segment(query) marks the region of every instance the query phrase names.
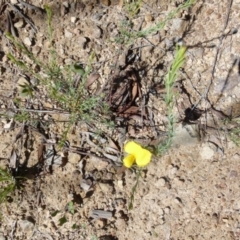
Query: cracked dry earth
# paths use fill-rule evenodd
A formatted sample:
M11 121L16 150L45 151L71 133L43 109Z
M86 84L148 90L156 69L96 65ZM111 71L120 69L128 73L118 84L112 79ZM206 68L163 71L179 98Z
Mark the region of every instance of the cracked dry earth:
M103 86L112 80L116 61L119 75L130 66L138 76L147 114L135 114L127 119L115 115L116 127L111 129L102 126L77 123L71 128L67 136L70 146L83 147L84 151L98 154L81 154L69 152L65 162L53 161L40 166L38 164L43 132L38 131L39 125L31 127L29 122L22 123L16 120L9 122L17 113L13 99L19 96L19 85L32 76L15 66L6 56L7 52L15 53L34 69L41 72L31 61L16 50L5 35L8 28L6 19L10 18L17 37L42 61L48 61L49 43L47 36L47 17L44 11L24 5L22 1L12 0L8 2L1 0L0 88L2 119L0 149L1 154L0 167L9 166L13 149L17 149L19 156L19 174L25 178L20 187L1 206L0 239L80 239L123 240L132 239L145 240L152 239L181 240L214 239L221 240L240 239L240 160L239 149L230 136L233 129L238 129L240 111L239 92L239 73L240 33L239 28L240 0L228 0L197 1L193 6L178 13L176 17L168 22L163 30L149 34L146 38L138 39L128 48L115 41L120 34L121 24L130 20L124 4L121 0L101 1L66 1L30 0L26 2L43 10L45 3L49 5L53 13L54 46L58 55L57 62L61 66L78 62L87 63L91 52L95 51L94 69L100 76L97 83ZM174 58L175 44L180 38L188 48L185 62L180 72L174 89L175 93L174 115L176 119L176 132L171 149L161 157L154 157L143 173L134 196L133 209L128 209L131 193L136 180L136 172L129 170L119 171L122 157L120 153L124 142L131 139L147 145L147 140L160 141L165 130L167 111L164 100L164 88L163 80ZM38 115L49 142L58 140L68 124L60 121L68 120L69 114L53 113L55 106L45 94L40 98L31 100L21 99L26 108L41 110L48 109L47 113L32 113L31 117ZM143 1L139 12L131 19L134 31L146 29L161 21L181 3L173 1ZM185 119L184 111L195 104L202 113L198 119ZM117 161L107 159L106 146L117 147L116 154ZM100 127L104 133L97 143L94 135ZM134 105L140 107L142 103L137 99ZM124 119L125 124L119 124Z

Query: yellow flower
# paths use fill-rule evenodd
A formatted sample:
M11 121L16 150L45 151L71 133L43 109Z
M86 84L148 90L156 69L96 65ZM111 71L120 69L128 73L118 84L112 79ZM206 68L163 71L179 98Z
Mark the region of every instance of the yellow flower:
M129 168L133 165L134 161L139 167L143 167L147 165L150 161L152 156L151 152L146 149L143 148L138 144L132 141L129 142L124 145L124 151L129 154L123 160L124 166L128 168Z

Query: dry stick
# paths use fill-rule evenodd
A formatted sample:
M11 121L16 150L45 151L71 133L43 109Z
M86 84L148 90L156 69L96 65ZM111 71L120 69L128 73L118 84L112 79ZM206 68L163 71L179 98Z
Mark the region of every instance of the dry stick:
M220 49L224 37L228 35L224 34L226 28L228 24L230 13L231 8L233 0L230 0L229 2L227 15L226 17L224 26L222 32L222 36L220 38L219 43L217 47L217 51L214 60L213 67L211 75L210 83L203 95L201 96L199 100L191 109L191 110L195 109L203 98L207 98L208 93L212 84L214 79L214 75L216 67L216 64L217 62ZM208 101L209 103L209 100Z

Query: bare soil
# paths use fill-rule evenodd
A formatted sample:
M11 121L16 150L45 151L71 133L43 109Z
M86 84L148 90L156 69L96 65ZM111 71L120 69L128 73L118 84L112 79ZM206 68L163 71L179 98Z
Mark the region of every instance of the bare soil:
M31 0L26 2L43 9L45 4L49 5L53 13L54 46L58 56L57 61L60 66L77 63L87 64L91 52L95 52L96 57L93 64L93 71L101 75L89 93L100 86L108 86L117 79L127 86L136 79L141 96L137 95L130 113L120 114L119 108L114 109L113 119L115 123L115 129L98 123L92 124L77 122L71 128L67 135L68 147L83 152L68 151L64 154L56 143L54 154L60 158L47 162L47 156L39 163L44 136L47 140L45 150L58 141L68 125L69 115L55 112L56 106L47 95L42 95L32 101L19 95L19 82L21 78L28 79L33 83L30 74L14 65L6 56L9 52L24 60L36 71L42 72L6 38L8 11L16 33L16 37L22 40L38 59L45 62L49 60L49 40L47 36L47 18L46 13L35 8L25 7L21 1L12 1L1 1L0 10L1 23L0 70L0 101L2 112L0 135L0 167L10 168L16 176L21 176L20 185L1 207L0 239L84 239L119 240L136 239L140 240L157 239L176 240L219 239L240 239L240 194L239 190L240 174L240 161L239 148L229 137L232 129L237 129L240 112L239 56L240 48L239 16L240 1L198 1L190 9L181 11L176 17L168 22L163 30L138 39L128 46L115 41L120 35L121 24L130 19L122 1L67 1ZM164 138L167 124L167 111L164 99L164 78L174 58L175 46L179 42L188 47L185 63L180 72L174 89L175 93L174 114L176 121L176 131L172 147L162 157L154 157L142 174L134 196L133 209L128 208L133 187L136 182L136 172L132 170L121 171L122 154L124 142L132 139L146 146L155 145ZM168 13L179 5L179 1L144 1L139 11L131 20L135 31L146 29L165 19ZM18 109L14 101L18 97L26 108L34 110L29 121L20 122L15 119L12 124L7 125L8 121L16 115ZM201 113L198 118L195 113L189 117L184 112L194 104ZM18 166L11 165L13 150L17 153L19 162ZM109 159L107 147L115 150ZM111 87L105 87L105 93L110 91ZM100 128L102 137L96 137ZM35 112L38 110L48 110L49 112ZM32 26L27 22L26 17L32 22Z

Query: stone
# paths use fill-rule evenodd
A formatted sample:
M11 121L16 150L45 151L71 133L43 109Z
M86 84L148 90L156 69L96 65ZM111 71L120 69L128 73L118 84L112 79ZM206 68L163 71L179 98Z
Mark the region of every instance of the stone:
M214 154L214 150L208 146L206 145L202 147L200 153L201 158L206 160L210 160L212 158Z
M100 0L101 4L105 5L106 6L110 6L110 1L108 0Z
M95 26L97 27L89 27L86 33L87 37L94 39L98 39L101 38L102 32L102 31L99 27Z
M30 222L32 221L25 220L21 220L17 223L19 223L20 227L22 230L27 232L28 231L33 231L34 227L34 223Z
M145 14L145 21L148 22L152 21L153 19L152 15L151 14L147 14L146 16Z
M25 45L30 46L32 45L32 42L29 37L26 37L26 39L25 37L23 41Z
M80 36L79 39L79 46L81 49L85 49L86 47L87 39L84 37Z
M161 187L165 186L165 184L166 182L164 178L161 178L156 181L155 186Z
M113 187L111 185L104 183L99 183L99 186L101 190L105 193L109 192L113 192Z
M176 31L180 30L184 21L184 20L179 18L176 18L172 19L172 24L171 29L172 31Z
M20 19L19 21L14 24L14 27L18 28L22 28L24 24L23 19Z
M68 1L65 1L62 3L65 8L69 8L69 4Z
M4 233L0 233L0 240L6 240L6 237L2 234Z
M77 18L75 17L71 17L71 21L72 23L76 23Z
M68 162L73 163L73 164L77 163L81 160L81 156L78 154L70 152L68 156Z
M72 33L66 29L65 28L65 33L64 34L66 38L72 38L73 37L73 33Z

